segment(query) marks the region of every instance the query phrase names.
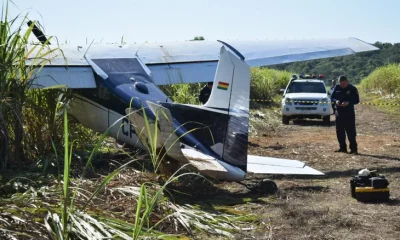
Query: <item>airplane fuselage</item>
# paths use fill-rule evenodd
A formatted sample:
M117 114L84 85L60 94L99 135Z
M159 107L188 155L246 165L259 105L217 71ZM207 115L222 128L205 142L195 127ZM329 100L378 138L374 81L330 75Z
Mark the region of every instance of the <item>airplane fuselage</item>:
M114 59L92 59L99 69L95 75L96 88L80 89L74 90L75 98L71 101L69 111L75 118L85 126L103 134L110 126L109 135L120 141L142 149L147 150L143 144L139 139L135 124L130 121L128 109L135 112L139 115L146 114L149 121L153 122L157 119L155 115L148 106L148 102L159 104L173 104L173 101L159 88L153 83L150 72L145 65L140 63L140 60L133 58ZM177 119L173 119L173 124L177 130L175 132L182 144L192 147L200 151L216 158L221 157L213 149L199 141L193 134L187 134L187 126L182 125ZM203 123L215 124L216 119L209 117L214 114L207 114L206 108L201 109L191 108L192 116L190 120L198 120ZM182 113L190 109L181 109ZM224 114L219 113L219 115L227 115L227 112ZM218 115L218 111L213 113ZM107 76L104 80L103 76Z

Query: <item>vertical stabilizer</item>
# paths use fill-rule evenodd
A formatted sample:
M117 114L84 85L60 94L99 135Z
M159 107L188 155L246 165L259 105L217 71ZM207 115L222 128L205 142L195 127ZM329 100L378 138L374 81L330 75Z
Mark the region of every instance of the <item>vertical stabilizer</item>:
M220 60L217 69L211 94L209 100L204 106L207 107L228 110L233 110L237 112L239 111L248 113L249 109L250 85L250 71L248 65L242 60L238 58L222 46L220 54Z
M229 116L227 119L225 136L222 145L220 145L220 149L215 149L217 152L222 153L222 159L225 161L246 171L248 142L249 112L250 84L250 71L248 65L242 60L237 57L232 53L226 50L224 46L221 49L220 59L214 81L212 92L208 101L204 106L210 108L226 111Z
M177 130L176 135L181 136L180 140L183 144L187 145L207 155L241 169L246 172L247 164L248 135L249 117L250 75L250 70L246 63L222 46L218 65L211 94L207 103L201 107L190 105L171 103L161 103L162 106L169 109L174 120L174 126ZM191 134L184 134L189 131Z

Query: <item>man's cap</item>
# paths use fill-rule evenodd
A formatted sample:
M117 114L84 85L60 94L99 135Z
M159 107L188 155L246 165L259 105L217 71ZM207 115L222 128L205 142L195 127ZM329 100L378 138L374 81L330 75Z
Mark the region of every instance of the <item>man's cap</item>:
M207 82L208 85L213 85L213 82Z
M338 81L347 81L347 77L343 75L342 75L338 77Z

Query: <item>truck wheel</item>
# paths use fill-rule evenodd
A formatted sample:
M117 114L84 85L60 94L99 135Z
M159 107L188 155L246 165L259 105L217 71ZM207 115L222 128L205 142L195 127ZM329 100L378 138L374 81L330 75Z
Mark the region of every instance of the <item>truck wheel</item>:
M323 119L323 123L326 125L330 125L330 115L326 116L324 116Z
M289 123L289 117L287 116L282 116L282 123L286 125L290 124Z

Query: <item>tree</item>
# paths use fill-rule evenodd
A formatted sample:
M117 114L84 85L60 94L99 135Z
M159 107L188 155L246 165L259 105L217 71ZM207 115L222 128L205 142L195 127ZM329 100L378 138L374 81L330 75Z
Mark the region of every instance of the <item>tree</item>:
M193 37L195 38L190 41L202 41L206 39L202 36L195 36L197 37Z
M270 67L277 69L306 74L324 74L327 79L335 79L340 75L345 74L355 84L359 83L364 77L368 75L378 67L393 63L400 63L400 43L391 44L391 43L376 42L373 45L379 48L380 50L361 53L355 55L340 57L324 59L312 60L304 62L297 62L293 63L276 65Z

